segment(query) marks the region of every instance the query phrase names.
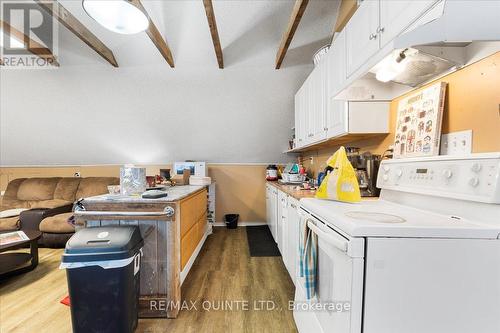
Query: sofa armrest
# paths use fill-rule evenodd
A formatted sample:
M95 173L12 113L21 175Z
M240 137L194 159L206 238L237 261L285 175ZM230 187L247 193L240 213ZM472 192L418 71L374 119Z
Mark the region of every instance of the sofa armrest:
M36 208L21 212L19 220L20 220L20 230L39 230L39 225L44 218L45 218L63 213L67 213L72 211L73 204L67 205L49 209L50 208Z

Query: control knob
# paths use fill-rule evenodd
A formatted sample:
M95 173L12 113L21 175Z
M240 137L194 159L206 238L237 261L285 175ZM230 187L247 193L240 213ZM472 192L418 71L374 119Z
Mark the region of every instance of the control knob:
M449 179L453 176L453 172L449 169L444 169L442 173L445 178Z
M403 174L403 170L402 169L398 169L396 172L398 178L400 178Z
M477 173L482 169L482 165L478 163L474 163L471 168L472 171L476 173Z
M479 184L479 179L478 177L474 177L469 180L469 185L473 187L477 187Z

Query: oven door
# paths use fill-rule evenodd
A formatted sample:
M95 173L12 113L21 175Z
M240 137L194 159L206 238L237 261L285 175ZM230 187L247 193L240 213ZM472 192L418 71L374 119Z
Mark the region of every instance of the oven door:
M298 277L297 282L294 309L294 315L298 329L301 333L314 332L357 333L361 332L362 300L363 285L364 239L360 238L347 238L322 221L301 209L301 220L300 225L307 223L309 228L318 238L317 286L316 295L312 300L306 300L303 277Z

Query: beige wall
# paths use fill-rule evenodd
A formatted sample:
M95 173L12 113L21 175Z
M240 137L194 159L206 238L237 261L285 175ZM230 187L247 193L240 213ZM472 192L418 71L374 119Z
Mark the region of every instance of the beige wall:
M216 218L218 222L223 221L223 214L238 213L242 222L266 222L265 211L265 171L266 165L256 164L209 164L209 174L216 183ZM53 167L0 167L0 188L3 192L10 180L25 177L73 177L75 172L80 172L82 177L99 176L119 176L120 165L100 166L75 166ZM170 165L146 165L148 175L159 174L159 168L170 168Z
M438 80L448 83L442 129L442 133L473 129L473 153L500 151L500 52L444 77ZM370 151L377 154L382 154L394 141L394 133L398 101L412 92L394 99L391 103L390 118L390 133L384 137L362 141L354 142L349 146L359 147L364 151ZM319 170L324 169L326 160L333 154L338 147L303 153L304 164L312 170L315 176ZM414 91L422 90L433 82L427 85ZM313 165L310 164L310 157L313 157Z

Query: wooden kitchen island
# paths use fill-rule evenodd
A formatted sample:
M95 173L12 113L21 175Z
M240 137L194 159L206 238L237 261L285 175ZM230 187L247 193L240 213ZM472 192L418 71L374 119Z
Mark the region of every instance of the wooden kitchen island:
M161 317L176 318L181 305L181 285L187 275L207 236L211 232L207 224L207 190L205 186L194 186L188 185L168 188L168 197L156 199L145 199L135 196L105 195L86 198L81 202L83 208L77 209L75 215L79 227L91 227L121 225L136 225L140 228L144 243L140 274L139 318Z

